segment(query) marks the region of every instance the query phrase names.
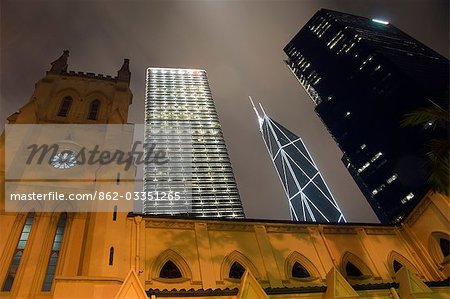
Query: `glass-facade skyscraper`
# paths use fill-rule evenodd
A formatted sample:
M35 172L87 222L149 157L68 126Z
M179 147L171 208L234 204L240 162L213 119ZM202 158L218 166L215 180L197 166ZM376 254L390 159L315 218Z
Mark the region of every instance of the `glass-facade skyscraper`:
M302 139L268 116L262 108L262 115L258 111L250 97L254 110L257 115L261 133L265 144L280 179L289 202L290 218L295 221L306 221L327 223L330 222L337 223L346 221L344 216L324 180L318 168L302 140Z
M145 121L145 143L152 144L156 142L159 147L168 149L173 158L174 163L155 167L146 165L144 169L144 191L155 193L155 190L175 190L190 189L181 195L181 202L173 196L166 201L144 200L144 214L165 214L174 215L185 214L189 216L198 217L244 218L244 214L222 131L209 86L206 71L193 69L157 68L150 66L147 70L146 82Z
M343 152L342 160L381 221L385 223L399 223L415 205L428 192L426 162L424 156L425 148L428 141L438 136L448 138L448 132L433 130L434 124L430 123L422 128L401 128L400 124L405 115L419 108L428 107L439 107L447 110L449 95L449 63L447 59L387 22L382 20L361 17L329 10L321 9L307 23L286 46L283 51L288 55L287 65L316 105L315 110Z

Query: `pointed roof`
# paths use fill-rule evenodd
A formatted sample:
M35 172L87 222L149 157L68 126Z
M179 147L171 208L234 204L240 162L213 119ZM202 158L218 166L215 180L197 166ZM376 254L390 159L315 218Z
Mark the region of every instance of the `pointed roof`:
M241 280L241 284L239 288L239 292L237 295L237 299L243 299L247 298L258 299L269 299L269 296L267 295L262 287L250 271L246 271L243 276Z
M131 269L128 274L118 292L114 298L117 299L148 299L148 297L143 286L142 285L134 269Z
M358 298L359 296L358 294L352 287L338 270L334 267L326 274L327 289L325 294L325 298L329 299L352 298Z
M291 215L292 219L298 221L333 222L345 222L345 218L324 180L318 168L303 142L301 138L267 115L260 104L261 117L251 98L250 99L254 110L260 121L260 129L264 141L283 186L286 196L288 197Z

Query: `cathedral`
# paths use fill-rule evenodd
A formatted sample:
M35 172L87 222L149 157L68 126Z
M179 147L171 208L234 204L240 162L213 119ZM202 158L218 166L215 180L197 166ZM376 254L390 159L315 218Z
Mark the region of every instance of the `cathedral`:
M440 194L429 192L400 225L360 224L351 223L325 224L271 220L159 217L118 210L113 205L106 210L97 212L41 211L34 209L23 209L19 212L7 211L6 187L12 180L6 176L5 140L8 134L2 133L0 147L0 223L2 231L0 241L0 298L70 299L91 298L139 299L176 298L266 299L323 298L449 298L450 253L449 244L450 213L449 198ZM64 52L37 83L28 102L7 119L9 125L90 124L127 124L128 112L133 96L129 87L130 81L129 60L125 59L116 76L68 71L68 50ZM101 177L108 175L97 169L89 169L84 172L88 174L96 188L103 188ZM71 168L71 158L64 158L46 167ZM82 135L74 132L66 142L68 146L81 142ZM130 188L118 182L134 174L131 170L117 177L117 188Z

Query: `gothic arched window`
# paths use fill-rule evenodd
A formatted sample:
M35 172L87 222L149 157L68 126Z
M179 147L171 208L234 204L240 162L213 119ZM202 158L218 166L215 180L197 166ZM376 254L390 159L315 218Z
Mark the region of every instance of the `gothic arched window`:
M92 101L89 108L88 119L91 120L97 120L100 107L100 102L99 100L95 100L93 101Z
M444 257L446 257L450 255L450 241L448 239L440 238L439 241L439 245L442 253Z
M295 262L292 269L292 277L297 278L307 278L311 276L307 269L302 265L299 262Z
M229 278L237 279L241 279L245 271L245 269L240 263L235 261L230 268L229 274Z
M404 266L401 263L396 260L394 260L393 263L393 268L395 273L396 273Z
M56 269L57 264L59 256L65 228L67 218L67 214L63 213L60 217L57 226L56 232L54 238L50 256L48 264L44 281L42 287L42 291L47 292L51 291L52 283L55 275Z
M360 269L353 264L354 263L348 262L347 262L345 270L347 275L347 276L352 277L362 277L363 275L363 274Z
M163 266L160 271L159 277L162 278L167 278L172 279L177 278L181 278L182 276L181 272L177 266L172 261L168 260Z
M24 226L23 226L19 241L14 252L13 257L9 266L6 278L2 286L1 291L7 292L11 291L14 280L18 271L21 260L30 234L33 221L34 217L34 212L30 212L27 216Z
M58 113L57 115L62 117L66 117L68 115L70 108L72 104L72 98L69 96L67 96L63 98L59 108Z

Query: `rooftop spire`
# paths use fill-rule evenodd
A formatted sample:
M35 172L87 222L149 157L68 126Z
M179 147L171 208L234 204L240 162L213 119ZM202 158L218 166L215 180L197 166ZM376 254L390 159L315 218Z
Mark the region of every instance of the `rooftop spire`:
M130 82L131 74L129 68L129 59L124 59L124 60L123 64L118 72L117 79L117 80L121 81Z
M249 98L251 102L253 109L255 112L255 113L257 116L260 128L260 130L261 130L263 122L263 117L261 117L257 109L256 108L254 103L250 95ZM259 104L261 107L262 108L261 104Z
M68 65L67 62L69 56L69 52L68 50L64 50L62 55L56 60L51 63L51 68L49 72L59 74L63 72L66 72L67 70Z

